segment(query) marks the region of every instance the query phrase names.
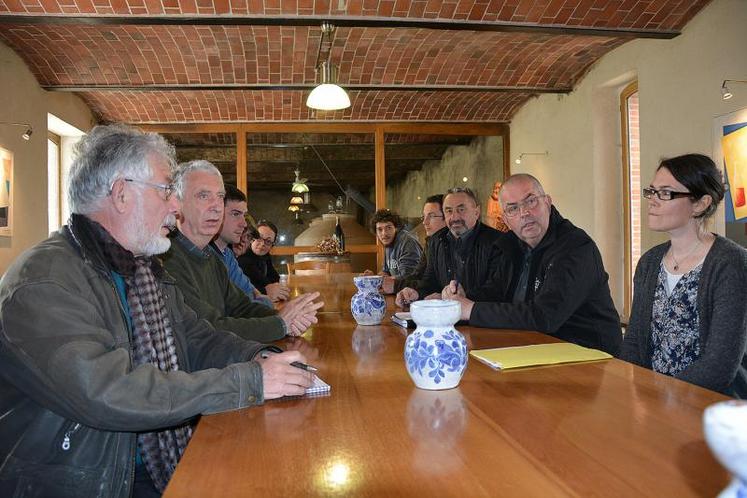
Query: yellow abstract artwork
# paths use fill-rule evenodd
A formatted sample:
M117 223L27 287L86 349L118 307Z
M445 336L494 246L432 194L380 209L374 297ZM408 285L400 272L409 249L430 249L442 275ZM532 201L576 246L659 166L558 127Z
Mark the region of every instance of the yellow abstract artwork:
M747 182L747 127L744 127L723 137L721 141L725 164L725 168L733 207L736 220L747 217Z

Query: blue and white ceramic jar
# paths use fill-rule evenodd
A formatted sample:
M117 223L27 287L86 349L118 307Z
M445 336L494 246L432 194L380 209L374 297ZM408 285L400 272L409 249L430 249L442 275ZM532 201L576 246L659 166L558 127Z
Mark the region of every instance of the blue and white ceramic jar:
M458 321L461 313L461 305L458 301L436 300L415 301L410 306L411 315L417 326L416 330L406 339L404 356L408 372L418 388L433 390L450 389L458 385L466 368L468 356L466 341L461 333L452 326Z
M353 316L359 325L376 325L380 324L384 316L386 309L386 305L384 297L380 294L379 289L383 281L383 277L374 275L372 276L360 276L352 278L359 291L351 298L351 311Z

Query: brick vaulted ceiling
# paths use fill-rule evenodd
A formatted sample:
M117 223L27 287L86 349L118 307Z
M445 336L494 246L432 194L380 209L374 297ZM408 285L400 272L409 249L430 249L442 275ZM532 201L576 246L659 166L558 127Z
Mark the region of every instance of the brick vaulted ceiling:
M710 0L285 0L0 0L0 41L19 53L44 89L77 92L103 122L164 123L282 121L429 121L508 122L521 105L540 92L568 93L594 62L616 46L639 37L672 38ZM308 110L304 101L315 82L315 65L321 39L321 21L329 21L337 26L330 59L339 66L339 83L349 91L353 106L343 111L323 112Z

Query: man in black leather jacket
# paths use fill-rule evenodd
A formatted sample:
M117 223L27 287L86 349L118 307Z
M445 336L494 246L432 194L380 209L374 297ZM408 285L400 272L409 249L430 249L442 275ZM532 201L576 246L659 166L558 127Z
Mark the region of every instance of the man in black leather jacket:
M427 264L424 275L413 287L406 287L397 293L396 302L400 308L416 300L431 297L440 297L441 291L452 281L458 281L471 299L476 299L487 291L484 287L489 281L498 263L495 243L504 234L478 221L480 214L480 204L476 196L469 188L456 188L449 189L443 199L443 210L447 226L430 237L427 248Z
M171 169L174 165L173 149L159 136L118 125L97 127L80 142L70 175L71 218L67 226L20 256L8 269L0 286L0 496L101 497L158 496L166 485L199 415L250 407L273 397L302 394L311 381L309 374L289 364L304 359L297 351L275 354L280 349L241 339L198 319L154 255L169 249L168 226L174 223L178 207L171 182ZM151 441L140 440L145 434L158 438L167 433L180 435L170 447L180 451L166 455Z
M607 275L597 246L587 234L560 215L536 178L527 174L518 174L509 178L503 185L500 195L505 220L512 231L497 242L499 264L492 283L492 289L481 296L472 297L453 282L442 291L444 299L455 299L462 302L462 319L475 326L540 331L583 346L600 349L614 355L618 353L622 338L620 323L610 293Z

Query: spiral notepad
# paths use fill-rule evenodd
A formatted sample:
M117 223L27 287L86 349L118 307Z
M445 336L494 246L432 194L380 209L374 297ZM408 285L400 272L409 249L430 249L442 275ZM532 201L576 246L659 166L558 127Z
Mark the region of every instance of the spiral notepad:
M331 386L315 375L312 386L306 389L306 395L320 395L325 394L330 392Z

